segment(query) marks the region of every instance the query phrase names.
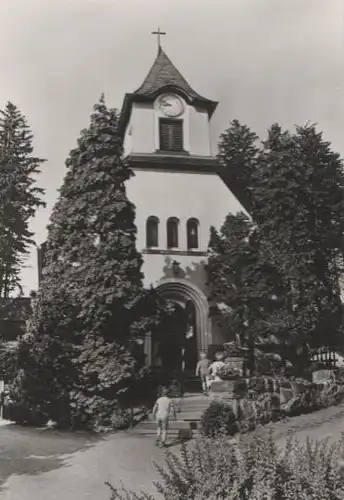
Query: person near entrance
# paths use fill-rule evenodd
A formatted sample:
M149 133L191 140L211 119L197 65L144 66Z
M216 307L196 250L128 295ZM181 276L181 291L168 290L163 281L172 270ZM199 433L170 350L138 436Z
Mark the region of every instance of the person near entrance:
M157 400L154 406L153 411L153 416L156 421L157 425L157 433L156 446L166 446L167 435L170 416L172 412L175 420L177 419L175 406L173 400L170 398L168 389L164 388L161 396Z
M215 361L212 362L209 368L209 377L207 378L208 384L208 390L211 390L211 386L213 381L220 381L221 379L218 374L221 369L225 364L223 360L224 354L222 351L219 351L215 353Z
M210 362L207 358L207 356L206 352L202 351L200 354L200 359L197 364L196 369L196 373L195 373L197 377L199 376L201 380L202 390L204 394L204 395L208 395L208 384L209 368Z

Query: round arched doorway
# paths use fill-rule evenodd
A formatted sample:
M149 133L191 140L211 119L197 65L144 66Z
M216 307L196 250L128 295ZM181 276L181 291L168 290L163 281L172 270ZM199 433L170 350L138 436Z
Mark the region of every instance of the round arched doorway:
M153 337L149 342L147 356L150 365L165 368L172 373L180 370L194 372L200 350L206 350L210 342L211 328L209 316L208 302L202 291L194 284L186 280L178 278L169 278L161 281L156 285L156 291L171 305L171 314L166 317L157 336Z

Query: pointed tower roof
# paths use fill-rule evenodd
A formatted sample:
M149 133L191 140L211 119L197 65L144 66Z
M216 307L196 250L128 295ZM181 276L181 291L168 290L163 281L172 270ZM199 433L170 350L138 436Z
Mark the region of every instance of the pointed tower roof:
M188 98L205 101L209 101L194 91L186 80L173 64L161 47L159 47L157 56L148 74L143 83L134 93L137 95L150 95L157 92L165 87L175 87L180 90L185 92Z
M173 91L181 93L187 102L192 105L200 105L206 108L210 118L219 103L203 97L194 90L183 76L177 69L163 50L159 45L157 56L142 85L134 92L130 94L126 94L122 108L121 119L122 123L126 123L129 117L130 109L133 102L153 101L159 92L163 91Z

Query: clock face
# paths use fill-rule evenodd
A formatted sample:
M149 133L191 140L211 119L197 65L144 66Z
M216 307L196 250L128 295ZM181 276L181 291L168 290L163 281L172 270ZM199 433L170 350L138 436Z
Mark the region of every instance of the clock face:
M178 96L174 95L162 95L159 101L159 106L161 110L166 116L175 117L176 117L182 114L184 110L184 108L183 104L181 100Z

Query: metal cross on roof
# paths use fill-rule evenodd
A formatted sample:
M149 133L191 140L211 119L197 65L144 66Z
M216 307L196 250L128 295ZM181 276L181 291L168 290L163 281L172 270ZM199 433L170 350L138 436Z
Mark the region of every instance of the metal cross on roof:
M154 31L150 34L157 35L158 47L159 49L161 46L161 37L162 35L166 35L166 32L161 32L159 27L157 31Z

